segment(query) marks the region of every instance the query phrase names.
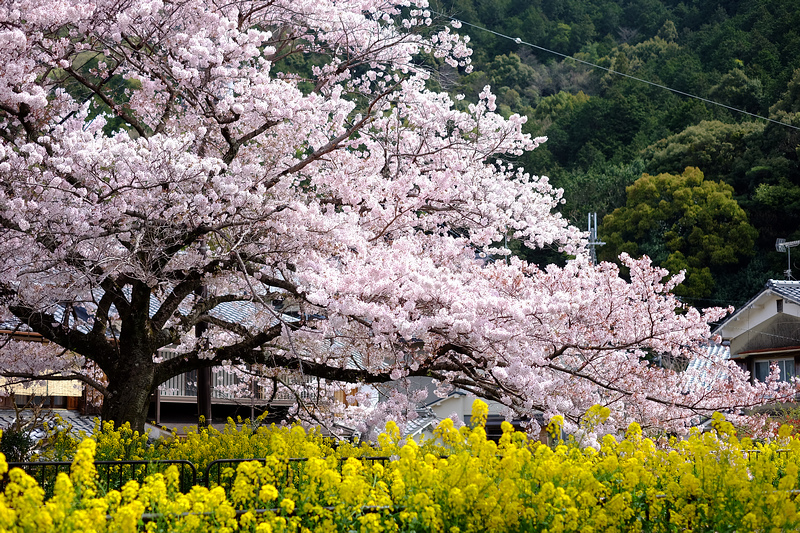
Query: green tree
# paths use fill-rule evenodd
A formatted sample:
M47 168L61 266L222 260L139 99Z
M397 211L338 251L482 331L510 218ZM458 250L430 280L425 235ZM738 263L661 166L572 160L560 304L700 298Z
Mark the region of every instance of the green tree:
M678 37L678 33L677 29L675 25L671 20L667 20L658 32L657 36L667 42L673 42L677 41Z
M746 174L762 157L759 139L764 135L764 124L757 122L747 122L739 124L727 124L717 120L709 120L689 127L680 132L660 140L645 149L642 154L646 164L646 171L652 173L679 172L688 166L699 167L708 179L723 180L735 187L737 195L750 195Z
M770 118L795 127L791 128L773 123L766 126L765 136L769 141L775 143L777 151L784 157L797 163L800 158L800 131L796 128L800 127L800 69L796 69L780 100L770 108ZM794 170L799 169L795 163Z
M627 189L627 206L618 209L604 218L600 230L601 238L608 244L600 249L599 258L611 261L624 251L634 256L647 255L656 263L674 273L685 270L687 279L676 290L677 294L694 297L707 297L713 293L715 276L737 267L752 255L757 232L749 223L747 215L733 197L733 188L725 183L706 180L699 168L687 167L681 175L661 174L654 176L646 173Z
M780 100L770 108L770 117L785 124L768 123L764 128L763 141L763 157L751 170L750 182L753 204L751 208L754 220L758 220L763 229L763 237L768 240L763 246L771 245L779 237L795 240L800 232L800 129L800 89L800 68L794 74Z
M635 96L629 97L618 93L612 98L591 98L584 103L580 103L571 110L558 117L545 132L549 139L547 146L559 164L566 168L587 167L605 160L617 162L632 160L647 143L641 144L637 137L645 123L651 118L648 112L650 108L649 102Z
M626 188L642 176L643 168L643 163L639 158L628 164L616 164L604 162L593 165L587 170L562 170L551 175L551 179L554 185L564 190L564 198L565 202L560 209L561 213L569 219L571 223L581 228L585 228L587 224L587 214L592 213L597 213L600 219L626 203Z
M760 113L764 96L763 87L761 80L749 78L743 69L736 67L722 77L717 85L711 88L710 97L722 103L753 113Z
M561 91L553 95L541 99L536 107L533 116L534 119L542 124L546 128L556 119L560 116L573 111L579 108L589 101L589 97L581 91L576 94L572 94L564 91Z

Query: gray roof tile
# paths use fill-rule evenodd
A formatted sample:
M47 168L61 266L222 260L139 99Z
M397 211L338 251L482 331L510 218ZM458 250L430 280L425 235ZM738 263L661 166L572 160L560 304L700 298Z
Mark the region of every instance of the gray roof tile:
M783 298L794 302L800 304L800 281L778 280L769 280L766 285L766 288L771 290L783 297Z

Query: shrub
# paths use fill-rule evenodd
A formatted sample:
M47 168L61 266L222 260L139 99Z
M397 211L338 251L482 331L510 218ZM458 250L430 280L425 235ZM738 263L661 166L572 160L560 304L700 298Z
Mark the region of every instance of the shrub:
M30 436L28 432L23 430L9 428L3 431L0 441L0 450L10 462L16 462L24 461L28 458L35 443L34 439Z

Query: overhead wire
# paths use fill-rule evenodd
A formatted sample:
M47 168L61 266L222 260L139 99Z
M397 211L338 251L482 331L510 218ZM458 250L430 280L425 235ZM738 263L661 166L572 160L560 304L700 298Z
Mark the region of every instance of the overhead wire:
M532 48L536 49L598 69L605 71L611 74L627 78L659 88L684 96L695 99L739 113L797 130L800 130L800 128L791 124L760 115L706 98L628 74L581 59L546 48L535 44L524 41L518 37L514 37L474 24L470 23L443 13L432 11L431 12L455 22L459 24L468 26L514 42L519 45L523 45Z
M494 35L501 38L511 40L517 44L536 49L598 69L605 71L610 74L623 77L694 99L732 111L800 131L800 127L757 114L709 99L628 74L572 56L565 54L525 41L518 37L513 37L439 12L431 11L459 24L468 26ZM762 335L796 341L800 340L796 338L764 332L757 332ZM742 330L752 334L750 329L733 328ZM702 298L692 298L696 299L707 300ZM708 300L718 302L719 300ZM728 303L733 302L729 299Z

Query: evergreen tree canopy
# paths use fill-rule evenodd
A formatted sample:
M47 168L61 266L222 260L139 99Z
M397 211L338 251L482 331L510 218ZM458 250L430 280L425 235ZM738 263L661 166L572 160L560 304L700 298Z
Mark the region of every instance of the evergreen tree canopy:
M753 247L757 232L749 223L747 215L733 197L733 187L724 183L705 180L702 172L694 167L687 167L682 174L644 175L628 188L626 206L618 209L604 218L600 232L607 245L600 250L600 258L612 261L622 251L637 256L645 254L674 273L686 270L686 279L676 290L676 294L699 297L709 296L714 288L714 273L736 266L753 254Z

